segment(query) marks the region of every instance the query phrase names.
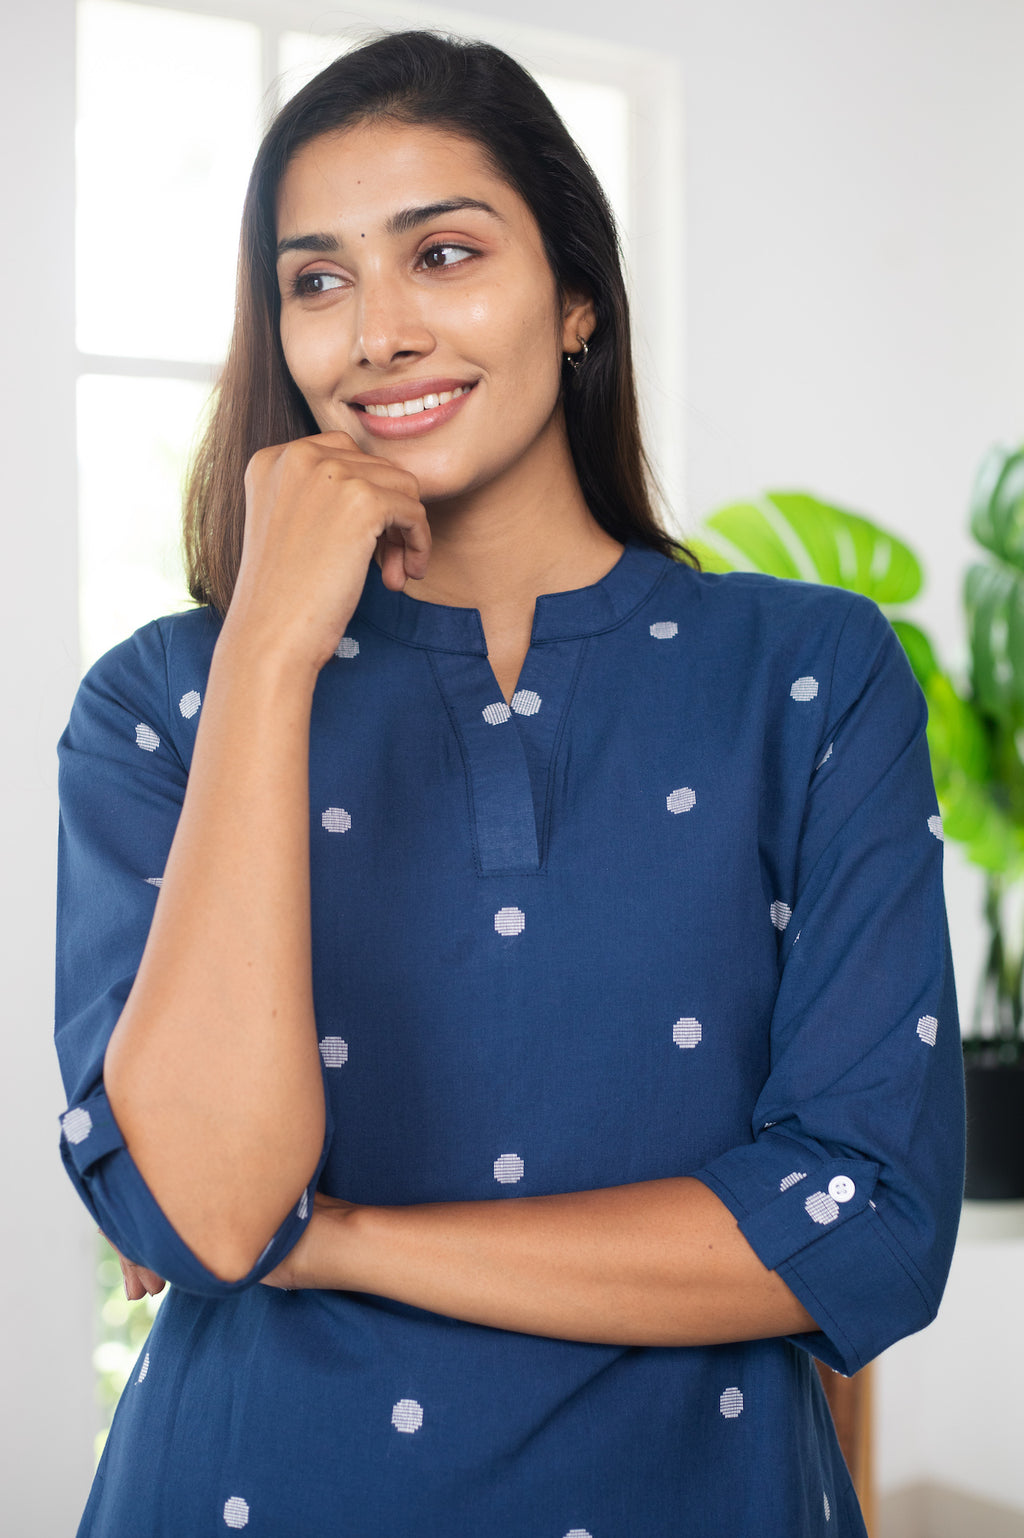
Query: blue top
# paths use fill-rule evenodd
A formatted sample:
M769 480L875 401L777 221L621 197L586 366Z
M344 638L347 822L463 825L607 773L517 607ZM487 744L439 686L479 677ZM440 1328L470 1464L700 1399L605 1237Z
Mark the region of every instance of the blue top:
M763 1263L779 1272L822 1328L819 1334L703 1348L636 1348L569 1342L483 1327L365 1294L255 1286L297 1240L312 1204L304 1195L248 1278L225 1285L203 1267L161 1214L125 1147L102 1088L102 1056L141 955L185 787L218 621L207 608L151 623L99 661L83 682L62 744L57 1037L68 1098L61 1146L71 1179L110 1240L173 1283L118 1409L80 1532L92 1538L206 1538L244 1527L256 1538L481 1538L721 1538L725 1534L864 1535L811 1355L847 1374L934 1316L951 1257L960 1205L964 1140L961 1055L942 891L942 835L927 757L924 702L893 632L874 604L847 592L749 575L705 575L632 542L600 583L538 598L530 649L509 710L490 670L479 612L427 603L386 589L373 562L356 615L315 688L310 763L313 964L329 1132L315 1183L328 1193L369 1205L512 1198L694 1174L722 1198Z

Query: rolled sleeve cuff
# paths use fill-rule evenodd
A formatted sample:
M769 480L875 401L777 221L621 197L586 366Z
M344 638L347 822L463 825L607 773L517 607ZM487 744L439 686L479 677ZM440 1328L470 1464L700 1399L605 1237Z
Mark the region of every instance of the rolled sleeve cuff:
M333 1129L328 1108L324 1143L319 1162L310 1183L247 1275L233 1282L221 1280L200 1261L172 1227L147 1186L126 1145L102 1087L70 1107L61 1117L61 1153L69 1176L104 1236L130 1260L148 1267L182 1290L209 1297L229 1296L253 1286L277 1266L297 1243L313 1211L313 1194L326 1161Z
M918 1273L879 1217L873 1198L880 1170L873 1161L817 1155L787 1140L772 1140L767 1146L760 1141L721 1156L694 1175L716 1193L737 1220L741 1232L764 1265L778 1273L821 1328L792 1338L792 1342L843 1374L851 1375L899 1337L926 1326L936 1310Z

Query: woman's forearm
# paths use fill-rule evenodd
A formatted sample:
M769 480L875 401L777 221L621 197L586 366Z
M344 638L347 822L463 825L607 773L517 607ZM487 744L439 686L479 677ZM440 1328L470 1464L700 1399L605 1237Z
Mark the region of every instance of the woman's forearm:
M287 1260L276 1284L342 1288L385 1296L447 1316L494 1327L559 1338L622 1345L701 1345L814 1331L817 1324L779 1276L762 1265L724 1204L702 1183L692 1178L672 1178L563 1195L394 1207L322 1207L295 1254L295 1273L289 1280Z
M324 1106L312 1002L308 830L308 724L317 669L299 665L227 622L214 654L184 803L138 976L107 1049L104 1076L111 1107L141 1173L171 1223L202 1262L226 1280L248 1271L316 1167L324 1133Z

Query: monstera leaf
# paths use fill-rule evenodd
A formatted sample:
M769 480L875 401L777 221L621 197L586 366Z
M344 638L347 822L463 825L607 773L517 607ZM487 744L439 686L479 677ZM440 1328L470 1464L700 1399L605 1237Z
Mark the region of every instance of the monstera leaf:
M1024 448L1013 450L998 445L990 448L979 469L972 489L970 505L970 525L973 536L981 545L1012 567L1024 573Z
M908 546L864 517L799 492L770 491L757 501L736 503L718 510L706 518L704 528L717 554L733 564L780 577L818 582L863 593L884 607L907 602L919 593L923 579L919 562Z

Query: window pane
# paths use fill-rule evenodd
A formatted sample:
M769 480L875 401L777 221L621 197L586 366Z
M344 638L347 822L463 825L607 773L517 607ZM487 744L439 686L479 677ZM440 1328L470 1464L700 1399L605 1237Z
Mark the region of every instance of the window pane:
M182 474L208 390L190 381L84 375L78 385L79 530L81 642L84 667L149 619L188 606L181 559L179 530Z
M259 30L246 23L113 0L81 0L78 7L77 264L78 345L84 351L127 356L216 361L223 356L231 323L240 208L255 147L262 86Z
M624 91L610 86L560 77L537 75L538 80L591 165L611 204L623 240L628 234L630 223L629 190L629 125L628 98Z
M278 61L279 77L278 82L279 104L283 105L322 69L353 46L351 40L335 35L288 31L281 34L279 41Z

